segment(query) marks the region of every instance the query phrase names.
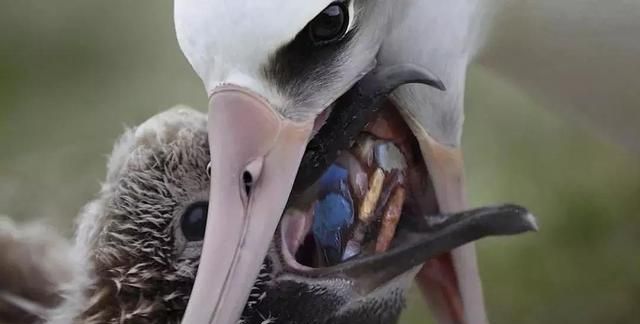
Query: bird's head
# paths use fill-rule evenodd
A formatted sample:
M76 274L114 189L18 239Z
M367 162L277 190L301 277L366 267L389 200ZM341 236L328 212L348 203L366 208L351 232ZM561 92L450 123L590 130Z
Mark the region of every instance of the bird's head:
M116 144L108 164L107 177L97 198L86 206L80 216L73 256L81 262L80 270L64 294L65 301L54 313L54 323L179 323L183 318L197 273L202 273L200 257L205 243L205 227L224 230L229 224L208 219L208 210L215 208L209 201L210 179L207 174L210 156L206 115L190 109L178 108L157 115L137 127L126 132ZM405 290L411 281L415 266L442 252L487 235L514 233L531 229L532 223L525 210L507 206L479 210L457 215L403 218L387 253L371 254L364 243L360 256L344 262L316 259L323 254L303 241L311 230L313 218L296 207L289 208L274 237L268 244L268 254L259 263L259 275L251 284L249 298L242 301L243 314L241 323L358 323L394 323L403 305ZM347 194L343 188L326 187L338 196ZM339 174L322 183L329 184L340 178ZM332 216L316 212L316 220Z
M184 311L196 273L201 244L190 239L194 235L201 235L195 225L205 226L209 184L206 168L209 161L209 152L205 115L186 108L178 108L156 115L137 127L128 130L116 143L107 164L107 174L98 196L84 207L78 219L73 255L78 260L80 272L64 294L65 302L55 310L53 323L178 323Z
M400 56L381 55L381 49L397 47L415 41L414 51L401 56L414 59L424 54L421 42L428 44L428 39L418 40L395 30L411 10L406 5L421 3L409 1L354 0L266 1L240 0L175 0L175 26L180 47L195 71L203 81L210 105L209 132L213 181L210 193L209 224L206 230L200 267L185 319L186 323L228 323L238 319L287 204L300 203L296 198L315 183L328 167L346 152L353 150L359 136L366 134L400 145L405 142L404 158L411 159L411 168L402 171L404 177L418 179L415 187L406 182L407 196L420 202L418 214L438 212L457 212L467 208L464 195L462 156L458 146L462 120L461 106L422 106L424 94L437 96L438 90L425 90L427 85L444 91L444 84L425 68L403 62ZM426 281L431 303L450 321L460 321L464 318L484 318L484 313L474 251L466 250L444 255L426 268ZM394 89L406 83L422 83L406 90L403 95L391 95L392 103L386 100ZM352 233L348 232L333 244L342 248ZM462 95L455 91L446 101L461 102ZM446 76L445 80L453 79L457 90L460 80ZM417 37L423 31L406 29ZM455 70L464 71L463 64ZM357 210L353 219L361 216ZM212 224L226 224L220 228Z
M175 4L175 21L178 41L186 57L202 80L207 92L212 98L212 105L222 104L221 100L229 96L254 98L253 102L242 102L266 107L250 107L267 114L267 118L281 119L283 125L299 126L302 140L307 139L318 116L367 72L373 68L378 50L385 34L390 7L385 1L345 1L315 0L303 2L292 0L278 2L199 0L177 0ZM242 117L249 118L255 112L248 110Z

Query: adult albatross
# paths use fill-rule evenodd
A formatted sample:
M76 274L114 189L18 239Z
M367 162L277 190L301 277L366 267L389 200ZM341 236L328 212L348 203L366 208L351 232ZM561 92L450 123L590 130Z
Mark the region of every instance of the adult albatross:
M563 103L572 103L580 116L603 116L596 125L613 124L617 114L601 107L620 100L637 98L633 73L607 74L607 66L623 73L636 60L638 51L631 26L637 26L633 14L639 5L628 1L593 2L560 1L440 0L307 0L260 1L246 0L175 0L175 24L180 47L202 81L210 99L213 178L209 218L228 225L225 229L207 228L200 271L185 319L186 324L201 323L226 324L239 316L261 262L288 201L318 177L342 151L346 151L380 105L380 99L390 93L390 109L402 115L404 124L387 133L377 132L378 138L386 134L392 139L409 127L417 144L411 151L428 170L422 174L434 189L424 200L432 202L427 208L452 213L466 209L462 156L460 146L463 116L463 100L467 68L489 31L491 12L496 11L516 19L511 24L527 23L522 33L501 43L490 42L486 63L541 96ZM440 323L487 323L473 245L466 245L427 263L417 277ZM505 43L522 45L518 52L505 58L500 53L511 53ZM617 134L637 134L635 123L627 123L626 131ZM496 29L514 27L500 23L494 25ZM537 37L537 30L546 30L546 37ZM516 16L530 13L539 20ZM611 17L620 18L621 25L612 24ZM604 28L605 33L582 34ZM613 64L609 56L619 58L621 63ZM402 83L424 83L398 88ZM593 44L607 44L595 50ZM625 83L617 79L626 74Z

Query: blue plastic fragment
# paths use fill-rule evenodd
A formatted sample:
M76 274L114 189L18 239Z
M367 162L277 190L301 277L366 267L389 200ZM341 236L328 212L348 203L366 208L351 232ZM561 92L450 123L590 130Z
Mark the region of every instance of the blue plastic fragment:
M331 191L335 191L340 190L340 184L342 183L346 184L348 177L348 172L346 169L335 164L333 164L326 170L324 174L320 177L319 182L320 187L324 192Z
M353 203L346 183L348 176L347 170L337 165L331 165L320 179L320 189L321 197L314 207L314 218L312 228L316 243L324 255L324 262L330 265L339 263L341 260L344 243L341 236L350 228L354 221Z

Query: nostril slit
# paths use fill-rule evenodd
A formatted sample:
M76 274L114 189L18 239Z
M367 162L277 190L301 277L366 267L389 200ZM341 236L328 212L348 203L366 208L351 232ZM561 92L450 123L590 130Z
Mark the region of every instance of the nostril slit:
M244 187L247 198L248 197L250 196L252 187L254 182L252 174L248 171L244 171L242 176L243 182Z
M242 173L241 177L242 184L241 184L244 189L245 197L248 203L254 188L257 184L261 175L264 159L262 158L257 158L247 164Z

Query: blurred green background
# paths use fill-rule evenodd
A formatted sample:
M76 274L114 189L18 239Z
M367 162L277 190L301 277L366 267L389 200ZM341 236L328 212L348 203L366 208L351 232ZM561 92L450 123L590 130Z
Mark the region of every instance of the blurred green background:
M640 211L640 158L576 125L570 120L561 120L508 82L479 67L470 70L464 142L471 202L475 206L500 202L516 202L529 207L539 218L541 232L518 237L486 240L479 243L479 258L490 316L493 323L636 323L640 315ZM154 114L180 103L204 110L206 99L200 82L180 53L175 40L172 22L172 1L74 0L61 1L21 0L3 3L0 13L0 212L23 221L43 219L68 235L73 232L72 221L79 208L96 193L105 171L106 156L125 125L134 125ZM415 291L403 323L426 323L426 312Z

